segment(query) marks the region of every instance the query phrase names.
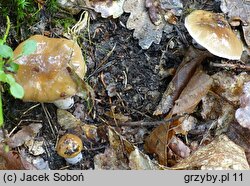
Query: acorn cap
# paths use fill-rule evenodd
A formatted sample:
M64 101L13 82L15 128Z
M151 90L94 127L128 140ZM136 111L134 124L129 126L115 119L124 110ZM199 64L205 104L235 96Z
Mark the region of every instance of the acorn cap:
M22 53L25 41L20 44L14 51L14 55L17 59L14 61L20 66L17 72L14 76L16 80L24 89L25 93L23 99L24 101L43 102L52 102L64 98L70 97L76 94L78 90L77 85L71 77L68 70L68 65L70 65L75 71L78 76L83 79L86 72L86 65L84 59L82 55L81 49L75 41L69 40L61 38L49 38L45 36L39 35L34 35L27 40L35 40L37 43L37 48L35 52L29 55L21 55Z
M64 134L59 140L57 144L56 149L57 153L62 157L67 158L73 158L79 154L83 148L82 140L77 136L72 134Z
M204 47L210 52L215 55L220 57L229 59L236 60L240 59L243 51L243 46L242 42L238 39L236 35L232 30L229 24L221 14L202 10L195 10L185 18L185 26L190 34L196 41L198 43Z

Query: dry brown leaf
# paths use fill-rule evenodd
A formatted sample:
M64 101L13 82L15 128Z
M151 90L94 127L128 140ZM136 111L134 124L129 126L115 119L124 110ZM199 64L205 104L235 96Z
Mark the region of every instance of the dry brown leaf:
M239 124L235 122L234 122L232 123L231 123L226 133L229 138L238 145L242 147L245 151L245 152L249 166L250 164L250 130L243 127Z
M85 124L81 126L81 128L83 131L88 140L95 141L95 142L99 141L100 138L99 137L97 132L98 128L96 126L92 125Z
M229 138L231 140L244 149L246 150L244 151L250 151L250 130L243 127L236 122L232 122L229 127L226 133L226 134Z
M212 84L212 78L208 75L203 72L204 71L199 71L194 74L194 75L190 80L186 86L181 93L179 97L175 102L175 104L173 108L172 114L175 115L175 114L180 115L184 113L188 113L188 114L192 113L199 102L201 101L202 97L206 95L210 88Z
M175 99L176 100L177 100L182 91L185 87L193 75L196 70L197 66L201 65L200 64L209 54L203 51L195 49L191 47L190 47L187 52L182 62L178 68L177 71L172 80L169 84L167 88L162 97L162 99L154 112L154 115L166 114L169 110L169 109L173 107Z
M229 140L227 136L223 135L220 135L220 136L209 144L205 146L200 148L195 152L187 158L178 163L177 165L172 168L176 169L180 169L191 170L195 169L208 170L248 170L249 166L247 162L245 154L243 149L230 140Z
M34 138L40 130L42 128L42 124L31 124L27 126L25 126L15 134L9 138L8 143L8 145L12 148L18 147L22 145L26 142Z
M120 122L126 122L131 119L129 116L126 116L121 113L114 113L110 111L109 111L105 113L105 115L111 118L118 120Z
M152 163L152 162L149 157L138 150L138 148L134 148L136 149L130 153L129 160L129 165L130 169L135 170L157 170L161 168L157 165L156 167L156 164ZM162 168L163 170L163 167Z
M117 158L117 153L114 149L110 148L106 148L104 153L99 154L94 157L94 164L95 170L128 170L129 168L127 161L121 160L118 156Z
M2 168L8 170L36 170L36 168L31 164L23 158L21 156L18 152L14 151L5 152L5 151L2 145L0 145L0 157L3 160L1 164L2 164Z
M156 154L158 159L159 163L163 165L167 165L168 163L168 157L169 143L174 135L175 135L175 130L174 130L170 128L174 128L176 126L180 125L179 121L178 120L173 122L160 125L154 129L151 133L145 140L144 147L145 151L151 154Z
M222 113L221 111L225 103L225 102L220 99L220 97L216 96L212 92L208 92L208 94L202 98L202 106L201 115L203 119L208 120L214 120L218 118Z
M152 162L148 156L140 151L139 151L137 147L132 144L123 137L111 127L108 127L108 135L110 146L108 149L106 149L104 154L96 155L95 160L96 168L101 169L106 167L110 168L115 169L119 166L123 167L123 169L129 169L127 168L134 169L164 169L156 163Z
M80 119L78 119L69 112L65 110L61 109L57 109L57 120L61 127L66 130L67 129L74 128L80 125L81 125L81 123Z
M242 92L244 83L248 81L250 81L250 75L244 72L237 75L232 72L221 71L213 75L212 76L213 80L213 84L211 88L212 91L221 96L227 100L237 105L239 104L240 97Z
M189 156L191 151L190 152L190 148L186 145L178 138L175 136L173 136L169 144L169 147L174 153L182 158L185 158Z
M152 23L157 26L161 24L162 24L163 18L162 14L161 13L160 1L156 0L145 0L145 5L147 9L148 7L148 11L149 17Z

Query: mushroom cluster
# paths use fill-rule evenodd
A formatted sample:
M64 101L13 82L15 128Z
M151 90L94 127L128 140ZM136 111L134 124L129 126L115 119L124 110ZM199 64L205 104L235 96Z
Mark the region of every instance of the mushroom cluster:
M195 40L199 44L205 48L210 52L215 55L220 57L235 60L240 60L243 50L243 44L233 31L228 23L225 19L223 15L219 13L215 13L207 11L201 10L195 10L185 18L185 26L190 34Z
M86 65L84 59L82 55L81 49L77 43L71 40L60 38L50 38L45 36L39 35L34 35L27 40L33 40L37 43L37 48L35 52L29 55L22 55L23 48L26 41L22 42L14 51L14 55L16 58L15 62L19 65L19 70L14 76L16 80L24 89L25 93L22 101L37 102L41 102L54 103L58 106L63 109L67 109L71 107L74 102L72 97L78 92L78 87L76 83L72 78L70 74L69 69L74 70L77 75L82 79L84 78L86 71Z

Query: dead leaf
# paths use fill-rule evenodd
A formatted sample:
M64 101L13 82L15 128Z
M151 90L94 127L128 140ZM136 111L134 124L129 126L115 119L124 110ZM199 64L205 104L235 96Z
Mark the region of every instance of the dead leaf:
M240 99L240 108L237 109L235 113L235 117L239 124L243 127L250 129L250 94L249 96L250 90L250 82L244 83L243 94Z
M203 118L203 119L210 120L212 121L211 126L208 128L212 129L216 136L220 135L222 133L226 132L230 124L234 119L234 114L235 110L234 105L233 105L221 96L218 95L211 91L202 99L202 109L201 114Z
M175 115L175 114L180 115L184 113L188 113L188 114L192 113L199 102L201 101L202 97L206 95L210 88L212 84L212 78L208 75L204 73L205 72L199 70L199 71L195 73L181 93L179 97L175 102L175 104L173 108L172 114Z
M167 165L168 163L168 158L169 142L175 134L175 130L171 129L170 125L178 125L180 124L178 121L178 120L171 123L168 123L160 125L154 129L146 139L145 138L144 148L146 152L152 154L156 154L158 159L159 163L163 165Z
M229 127L226 133L230 140L231 140L238 145L242 147L245 151L246 156L249 166L250 164L250 130L243 127L239 124L235 122L232 122Z
M249 48L250 46L250 23L246 26L242 26L244 35L244 40L245 38L246 43L248 46Z
M157 0L145 0L145 5L147 9L148 7L148 11L150 19L154 25L158 26L158 25L162 24L163 18L162 13L161 15L161 11L160 2Z
M190 152L190 148L181 141L178 137L174 136L173 136L169 144L169 147L174 153L182 158L185 158L189 156L191 151Z
M199 66L201 63L209 54L203 51L195 49L191 47L190 47L185 55L185 56L182 62L178 68L172 80L169 84L167 88L162 97L162 99L154 112L154 115L166 114L169 110L169 109L173 107L175 99L176 100L177 100L182 91L185 87L193 75L196 70L197 66Z
M222 113L221 111L223 107L225 102L220 99L220 97L216 96L212 93L214 92L208 92L208 94L202 98L202 106L201 115L203 119L208 120L214 120L218 118L221 114Z
M177 165L172 168L175 169L179 169L192 170L196 169L205 170L248 170L249 166L247 162L245 154L243 149L230 140L229 140L227 136L223 135L220 135L220 136L209 144L205 146L200 148L195 152L187 158L178 163Z
M69 112L65 110L61 109L57 109L57 120L59 124L62 128L66 130L72 128L74 128L81 125L83 123L79 120L81 119L78 119Z
M133 170L159 170L160 167L155 165L154 162L153 164L149 157L138 150L138 148L134 148L136 149L130 153L129 160L129 167Z
M139 149L128 141L111 127L107 127L108 132L108 136L110 145L110 147L105 150L104 154L100 154L95 156L95 161L96 169L118 169L119 166L123 169L149 169L147 168L156 169L162 169L164 168L154 162L152 162L148 156L140 151L139 150Z
M121 14L122 16L123 10L123 5L125 0L91 0L86 0L86 4L87 6L92 8L97 12L101 13L101 16L104 18L108 18L106 17L112 16L114 18L118 18Z
M59 6L64 9L68 11L72 14L77 14L81 11L82 7L86 6L85 1L79 0L57 0L57 2L58 6Z
M248 46L250 47L250 3L246 1L242 0L220 0L221 2L221 6L220 6L222 11L227 14L227 16L231 19L235 18L234 17L238 18L239 17L243 23L243 25L242 26L245 40Z
M20 149L20 154L23 159L33 165L36 169L41 170L50 170L48 161L45 161L42 157L38 156L34 157L36 156L31 155L23 148Z
M94 164L95 170L128 170L129 168L128 164L127 162L122 160L117 157L117 154L115 150L111 148L106 148L104 153L99 154L94 157Z
M34 123L27 126L25 126L15 134L9 138L8 145L12 148L18 147L22 145L26 142L34 138L40 130L42 128L42 124L34 124Z
M128 29L133 30L134 28L134 32L133 34L134 38L138 39L139 40L139 44L142 48L143 49L148 49L151 45L152 43L159 44L161 40L163 30L165 30L165 32L171 32L173 28L172 26L163 22L157 26L152 23L148 14L147 10L145 6L145 0L126 0L124 4L123 8L125 12L130 13L130 15L126 25Z
M43 140L35 140L31 139L31 140L25 142L25 146L29 148L28 149L29 153L35 156L41 155L41 154L45 153L45 149L43 148L44 142Z
M0 157L2 157L4 161L3 160L2 168L8 170L36 170L36 168L31 164L23 158L22 157L18 152L14 151L5 152L2 145L0 145Z
M121 113L114 113L110 111L109 111L105 113L105 115L111 118L118 120L120 122L126 122L131 119L129 116L126 116Z
M221 3L220 7L223 12L228 14L227 15L231 18L234 17L240 17L242 22L245 24L250 24L250 3L246 1L242 0L220 0L221 2Z
M229 127L226 133L226 134L229 138L231 140L238 145L242 147L246 151L250 151L250 130L243 127L238 123L236 122L232 122Z
M81 126L81 128L83 131L88 140L94 141L96 142L100 140L100 139L97 132L98 128L96 126L92 125L85 124Z
M243 88L244 83L248 81L250 81L250 75L245 72L243 72L237 75L235 73L231 72L221 71L211 76L213 79L213 84L211 88L212 91L221 96L227 100L231 102L236 105L238 105Z

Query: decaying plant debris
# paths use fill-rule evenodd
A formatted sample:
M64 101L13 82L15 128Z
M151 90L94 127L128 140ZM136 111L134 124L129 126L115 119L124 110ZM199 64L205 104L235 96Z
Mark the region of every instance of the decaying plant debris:
M10 97L6 90L3 94L3 105L5 117L5 123L0 133L0 169L38 169L51 170L55 169L134 170L162 170L205 169L242 170L249 169L250 161L249 91L250 71L249 64L250 60L249 43L250 8L249 3L239 0L196 1L168 0L97 0L91 1L69 0L55 0L36 2L32 1L31 5L36 9L35 15L24 9L18 10L28 18L16 17L16 12L9 12L3 8L5 4L0 4L0 36L4 34L6 26L5 16L8 12L12 24L7 40L8 45L14 49L23 41L33 35L44 35L51 38L63 38L72 40L80 46L87 67L87 71L84 80L79 77L72 66L68 65L65 69L79 87L79 93L74 96L74 105L66 110L59 109L49 103L35 103L26 102ZM239 60L230 60L213 55L194 40L185 26L185 18L194 10L204 10L221 14L215 14L223 18L223 22L217 22L221 27L227 25L232 31L242 44L243 51ZM72 134L81 139L83 148L81 152L82 158L79 163L73 164L69 163L57 154L56 149L59 139L66 134Z

